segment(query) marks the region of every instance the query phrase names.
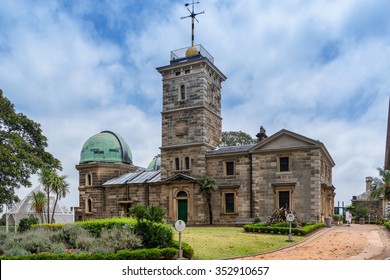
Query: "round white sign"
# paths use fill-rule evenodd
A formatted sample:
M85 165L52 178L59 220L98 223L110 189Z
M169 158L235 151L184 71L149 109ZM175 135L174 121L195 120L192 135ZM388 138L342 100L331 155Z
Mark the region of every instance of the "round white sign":
M175 229L180 232L184 231L184 230L186 226L185 222L181 220L177 220L175 223Z
M295 216L291 213L290 213L286 215L286 220L289 222L293 222L295 220Z

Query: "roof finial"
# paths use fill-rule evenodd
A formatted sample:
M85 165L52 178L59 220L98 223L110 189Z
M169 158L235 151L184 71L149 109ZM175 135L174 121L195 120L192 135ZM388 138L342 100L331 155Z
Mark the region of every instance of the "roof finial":
M187 18L191 17L192 19L192 35L191 39L192 43L191 42L191 47L194 47L194 21L195 19L198 23L199 22L196 17L197 15L205 13L204 12L204 11L197 13L194 12L194 6L195 4L199 4L201 2L196 2L192 1L192 3L186 3L185 6L190 13L190 15L189 16L181 17L181 19ZM192 11L187 7L191 5L192 7Z

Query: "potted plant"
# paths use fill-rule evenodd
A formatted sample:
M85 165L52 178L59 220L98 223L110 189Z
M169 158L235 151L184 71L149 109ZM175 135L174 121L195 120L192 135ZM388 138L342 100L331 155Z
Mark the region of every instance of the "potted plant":
M339 225L342 220L342 215L336 214L333 215L333 220L335 223L335 224Z

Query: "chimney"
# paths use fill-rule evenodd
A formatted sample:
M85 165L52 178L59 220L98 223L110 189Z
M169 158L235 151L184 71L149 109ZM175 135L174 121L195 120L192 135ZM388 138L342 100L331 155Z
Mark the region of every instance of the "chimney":
M366 191L370 191L371 190L373 178L369 176L367 177L366 178Z
M266 135L266 131L263 126L260 126L260 131L256 136L258 140L258 142L259 142L267 138L268 136Z

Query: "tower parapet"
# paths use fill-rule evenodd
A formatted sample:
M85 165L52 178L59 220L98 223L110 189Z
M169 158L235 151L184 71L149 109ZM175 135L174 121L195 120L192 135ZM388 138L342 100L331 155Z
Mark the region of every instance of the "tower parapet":
M200 44L193 46L179 49L171 51L170 60L170 64L175 64L189 61L195 59L203 58L207 58L213 65L214 63L214 57Z

